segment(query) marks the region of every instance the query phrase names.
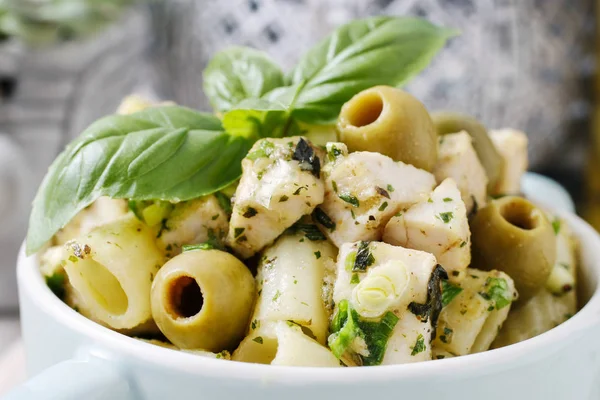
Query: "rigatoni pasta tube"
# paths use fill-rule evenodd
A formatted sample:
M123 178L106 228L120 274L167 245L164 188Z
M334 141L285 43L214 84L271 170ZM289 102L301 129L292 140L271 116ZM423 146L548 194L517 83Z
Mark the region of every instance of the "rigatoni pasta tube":
M258 268L257 281L260 294L252 320L251 328L255 328L259 322L270 321L292 321L302 326L307 333L321 343L325 345L328 329L329 311L325 306L322 293L324 278L327 268L334 269L337 252L336 248L326 240L315 225L309 224L301 224L308 230L307 235L302 231L292 235L284 235L277 240L274 245L265 251Z
M164 261L164 256L156 247L153 234L144 224L131 215L124 218L96 228L88 234L66 244L67 256L64 267L70 283L78 294L79 301L83 303L90 318L114 329L131 329L151 321L150 290L152 281L156 273Z
M241 343L232 356L232 360L237 361L284 366L336 367L340 367L340 363L332 353L326 348L304 334L300 326L288 321L266 322L250 333Z
M183 349L202 349L214 352L219 352L236 346L242 338L247 327L255 296L255 284L252 275L243 263L230 254L219 250L194 250L185 252L171 259L159 271L153 283L151 296L152 314L161 332L176 346Z

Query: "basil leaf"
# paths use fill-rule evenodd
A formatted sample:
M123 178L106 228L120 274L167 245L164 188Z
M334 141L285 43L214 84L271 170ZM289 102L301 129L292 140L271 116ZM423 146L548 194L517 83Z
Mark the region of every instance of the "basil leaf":
M331 123L335 121L343 104L360 91L378 85L402 86L427 66L435 55L445 44L449 38L456 35L456 31L438 27L422 19L406 17L379 16L351 22L338 28L328 37L303 56L297 66L287 78L288 89L279 88L267 96L279 99L295 97L292 107L294 116L299 120L312 123ZM299 91L296 97L289 93Z
M464 290L460 287L455 285L446 280L441 281L442 304L445 308L451 301Z
M223 117L223 125L226 131L236 136L240 136L255 140L267 137L276 137L291 136L298 130L296 125L289 118L289 111L286 105L277 102L273 102L262 99L248 99L243 101L233 110L226 112Z
M226 111L232 109L243 100L253 98L259 98L273 89L284 85L283 73L277 65L263 52L250 48L237 46L228 48L216 54L211 60L203 73L203 85L204 91L216 111Z
M59 155L50 168L40 187L33 204L27 240L27 254L35 252L80 211L102 196L135 200L152 200L183 201L212 193L226 187L240 176L242 160L252 145L252 141L242 136L230 135L224 131L218 118L212 115L177 106L164 106L147 109L130 115L114 115L98 120L87 129Z

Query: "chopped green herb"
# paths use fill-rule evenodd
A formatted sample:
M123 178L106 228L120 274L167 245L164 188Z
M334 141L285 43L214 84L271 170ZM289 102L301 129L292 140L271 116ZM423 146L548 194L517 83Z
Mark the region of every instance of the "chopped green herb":
M321 166L319 157L315 153L313 149L309 144L304 138L300 138L293 155L291 159L298 161L300 165L300 169L304 171L308 171L312 173L316 178L320 177Z
M412 348L411 356L414 356L426 350L426 348L424 338L422 334L419 334L416 340L415 344Z
M442 296L442 301L443 307L447 306L455 297L463 291L461 287L454 285L446 280L441 280Z
M251 160L255 160L259 158L263 158L268 157L272 154L275 148L275 144L267 140L262 140L259 144L259 148L249 154L245 157Z
M338 191L337 183L334 181L332 181L332 187L335 193L339 192Z
M333 162L338 157L341 155L342 155L342 151L339 149L334 145L333 144L327 154L328 156L329 161Z
M297 222L299 223L294 224L291 229L296 232L301 231L305 234L306 238L307 238L311 241L321 241L326 240L325 236L319 229L316 225L303 223Z
M254 330L260 327L260 320L256 320L256 319L252 321L251 326L252 330Z
M559 264L558 262L558 265L567 270L570 270L570 265L565 263L560 262Z
M352 271L355 272L362 272L366 271L367 267L371 266L375 261L375 259L370 250L369 246L369 242L361 241L358 246L358 251L357 249L356 257Z
M436 355L436 359L440 360L438 359L444 359L445 357L445 355Z
M393 192L395 191L394 187L390 184L388 184L387 187L388 192Z
M439 214L439 219L440 219L445 223L449 223L452 219L454 217L453 212L444 212Z
M347 193L342 193L344 194L339 194L338 197L342 200L350 204L354 207L359 207L360 204L358 198L352 195Z
M452 271L452 276L456 277L460 275L460 272L455 270L456 271Z
M443 198L444 203L445 202L449 202L453 201L452 198L446 197L447 198Z
M254 338L251 340L257 343L262 345L263 343L263 338L260 336L258 336Z
M399 211L401 212L398 212L394 215L395 217L399 217L403 215L403 212Z
M415 302L411 302L408 306L408 310L418 317L422 322L426 322L431 319L432 332L431 333L431 340L433 340L436 336L437 323L443 307L441 282L448 279L448 275L441 265L438 264L433 271L429 279L427 287L427 302L423 304Z
M248 207L245 212L244 211L243 217L247 218L251 218L257 214L258 212L255 208L249 207Z
M321 252L319 251L315 251L317 252L314 252L316 259L320 259L321 257Z
M241 227L238 227L234 228L234 238L237 238L241 236L245 230L245 228Z
M356 219L356 216L353 209L350 209L350 212L353 219Z
M328 339L328 344L334 355L339 358L348 350L355 338L360 337L364 340L368 351L368 356L357 354L354 355L360 358L364 366L381 364L389 338L394 328L398 321L398 317L391 312L388 312L377 322L361 320L359 315L349 304L346 300L342 300L338 305L338 310L332 321L330 329L332 333Z
M285 202L289 200L289 197L286 195L282 195L279 200L279 202Z
M276 301L280 298L281 294L281 293L278 289L273 297L272 301Z
M326 213L321 209L317 207L314 211L313 214L313 218L320 224L327 228L332 232L336 230L336 225Z
M215 245L213 243L207 242L203 242L205 243L187 245L183 245L182 248L182 252L184 252L196 250L208 250L215 249Z
M297 282L297 279L294 279L293 283L296 284L297 284L298 280Z
M552 221L552 225L555 235L558 235L560 231L561 227L561 220L557 217Z
M59 299L63 300L65 295L65 286L64 288L65 280L65 275L59 272L55 272L53 275L45 277L46 283L49 288Z
M488 277L484 285L485 291L479 293L485 300L493 301L495 308L499 310L509 305L512 301L512 296L509 289L507 281L504 278Z
M239 237L235 241L239 243L247 241L247 236L245 235L243 235Z
M360 283L360 281L359 277L357 273L353 273L351 277L350 284L356 284Z
M443 333L444 334L440 335L440 340L444 343L448 344L452 342L453 329L446 327L444 327Z
M303 186L299 187L294 191L293 195L297 195L296 196L300 194L302 189L308 190L308 187L306 186Z
M214 194L218 201L220 206L226 213L226 214L230 215L232 211L231 201L229 197L224 194L220 192L217 192Z
M460 248L464 247L467 243L466 241L462 241L461 246L460 244Z
M356 259L356 257L357 253L353 251L347 255L345 262L345 267L346 271L351 271L353 270Z
M388 204L388 202L384 202L384 204L383 202L379 208L379 211L383 211L387 208Z
M217 219L218 219L219 215L220 214L216 214L211 217L211 218L213 221Z
M492 305L488 307L487 311L489 312L494 310L494 306Z

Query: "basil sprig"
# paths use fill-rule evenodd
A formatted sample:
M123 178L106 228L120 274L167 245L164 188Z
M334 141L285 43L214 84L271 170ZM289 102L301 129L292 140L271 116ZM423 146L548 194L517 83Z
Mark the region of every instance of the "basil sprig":
M257 138L240 135L232 135L224 130L220 120L212 114L203 113L179 106L164 106L144 110L130 115L115 115L102 118L87 129L59 155L50 168L39 189L33 204L27 240L27 252L31 254L39 249L80 211L102 196L140 200L150 200L183 201L218 191L237 179L241 173L241 161Z
M427 66L434 56L445 44L448 39L457 34L455 30L438 27L422 19L407 17L379 16L354 21L342 26L304 55L296 66L285 79L285 86L276 87L261 97L271 105L271 109L277 108L292 119L312 124L329 124L335 122L343 104L360 91L378 85L402 86ZM210 77L205 75L205 91L213 104L219 103L219 97L212 95ZM214 59L221 59L228 50L216 55ZM235 81L239 78L234 74L229 74L230 79ZM246 98L256 98L256 92ZM282 124L291 125L287 118Z
M227 111L233 108L242 101L248 99L258 99L271 90L284 85L284 78L283 73L280 69L265 53L251 48L234 46L217 53L208 64L203 73L203 85L204 91L216 111Z
M80 211L102 196L140 200L182 201L213 193L227 186L241 175L241 161L256 140L263 137L281 137L300 134L299 122L314 124L331 123L336 119L343 104L360 91L375 85L401 86L424 68L455 31L437 27L424 20L405 17L374 17L352 22L341 27L301 58L297 66L285 77L279 67L262 52L244 47L233 47L218 53L204 71L204 90L216 111L222 113L222 121L215 116L176 106L155 107L134 114L109 116L94 123L57 158L50 168L34 200L27 240L27 254L35 252Z

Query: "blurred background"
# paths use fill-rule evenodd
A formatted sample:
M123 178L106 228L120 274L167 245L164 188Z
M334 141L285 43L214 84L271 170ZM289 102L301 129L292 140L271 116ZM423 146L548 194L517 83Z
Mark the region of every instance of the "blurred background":
M460 29L463 35L453 39L427 70L406 87L432 110L447 109L472 114L490 128L514 127L526 131L529 137L530 169L556 179L568 189L577 203L579 212L600 228L600 113L594 106L594 92L600 92L600 80L594 80L596 60L596 4L594 0L162 0L0 0L0 361L6 345L18 335L16 286L14 272L17 253L26 231L31 200L50 163L62 149L92 121L115 110L123 96L133 93L208 110L208 102L201 90L202 72L212 54L231 44L250 46L266 51L285 68L291 67L302 53L337 26L355 18L381 14L422 16L437 24Z

